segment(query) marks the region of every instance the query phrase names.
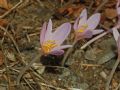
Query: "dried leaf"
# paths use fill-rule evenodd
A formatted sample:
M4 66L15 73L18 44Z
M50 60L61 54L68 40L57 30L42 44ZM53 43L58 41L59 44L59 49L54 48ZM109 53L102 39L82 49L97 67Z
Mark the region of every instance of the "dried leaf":
M117 15L116 9L112 9L108 8L106 9L105 10L105 15L108 19L112 19L116 17Z
M58 11L59 14L68 16L72 16L76 17L79 16L80 12L84 9L85 6L83 4L76 6L70 5L66 7L62 8L59 8Z
M6 26L8 23L9 22L5 19L0 19L0 26Z
M0 0L0 7L5 9L8 10L13 6L11 4L6 1L8 0Z

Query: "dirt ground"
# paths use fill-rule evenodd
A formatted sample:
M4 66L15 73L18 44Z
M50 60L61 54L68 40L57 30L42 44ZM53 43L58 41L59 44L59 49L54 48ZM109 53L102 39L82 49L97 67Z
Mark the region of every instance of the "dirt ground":
M52 18L53 24L53 29L59 26L65 22L69 22L73 24L75 20L79 15L81 11L85 8L87 8L89 16L96 12L101 12L101 21L98 28L102 28L106 31L115 25L117 21L116 4L116 0L58 0L23 0L22 2L18 0L8 0L7 4L9 5L9 8L4 7L5 3L1 4L0 2L0 40L0 90L105 90L107 79L116 61L117 57L117 50L116 43L111 33L106 34L105 36L97 40L83 49L80 48L87 43L90 39L86 39L82 40L77 43L68 57L65 65L61 68L61 62L64 55L60 56L46 55L48 56L42 55L31 67L33 68L27 70L21 78L18 86L17 82L20 71L24 69L26 65L28 65L30 61L34 59L39 54L41 54L40 49L41 48L40 43L40 37L39 39L41 28L44 22ZM120 87L116 89L120 83L120 65L118 65L110 84L110 90L120 90ZM74 30L72 29L71 33L65 42L65 44L72 44L74 36ZM106 3L99 8L104 2Z

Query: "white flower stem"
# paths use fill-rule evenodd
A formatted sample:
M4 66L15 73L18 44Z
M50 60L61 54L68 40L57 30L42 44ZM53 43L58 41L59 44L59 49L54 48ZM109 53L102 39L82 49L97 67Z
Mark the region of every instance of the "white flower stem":
M109 33L110 32L103 32L103 33L95 37L82 46L81 45L81 49L84 49L92 43L102 37Z

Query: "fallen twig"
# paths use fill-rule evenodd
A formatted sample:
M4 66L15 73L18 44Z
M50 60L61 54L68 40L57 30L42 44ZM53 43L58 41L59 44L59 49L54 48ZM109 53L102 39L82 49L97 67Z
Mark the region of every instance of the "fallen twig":
M12 36L4 27L0 26L0 29L4 31L4 33L5 31L8 36L12 41L15 47L21 58L22 59L20 59L23 64L25 65L25 61L23 59L21 55L21 53L16 42Z
M115 90L119 90L120 86L120 82L119 84L116 88Z
M64 65L66 61L66 60L68 57L68 56L72 51L74 47L77 42L77 40L74 40L74 41L71 48L68 49L63 58L61 64L62 67L64 67Z
M41 84L43 86L55 89L56 90L67 90L62 88L61 88L50 85L43 83L38 83Z
M82 46L81 45L81 49L84 49L92 43L102 37L109 33L110 32L103 32L103 33L95 37Z
M103 0L103 1L97 8L94 13L97 13L101 8L102 10L102 7L110 0Z
M24 80L30 88L31 90L35 90L34 89L26 79L24 77Z
M88 9L89 14L92 7L95 2L95 0L92 0L88 8Z
M7 64L6 55L5 55L2 43L0 42L1 49L4 55L4 61L6 72L7 77L8 81L8 89L11 90L11 83L10 80L11 82L9 73L10 72Z
M26 71L31 67L31 65L39 59L40 59L41 54L38 54L32 61L21 70L19 75L18 76L17 81L17 85L21 84L20 83L21 78Z
M109 90L109 86L113 76L117 67L120 62L119 56L115 63L109 76L108 77L106 85L105 90Z

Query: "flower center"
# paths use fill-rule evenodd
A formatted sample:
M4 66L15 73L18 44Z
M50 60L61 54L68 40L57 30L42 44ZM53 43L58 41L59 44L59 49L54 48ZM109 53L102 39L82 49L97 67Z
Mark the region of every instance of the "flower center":
M44 53L49 53L54 47L58 46L55 42L55 40L49 40L45 42L44 43L42 46L42 50L43 48Z
M80 32L81 33L85 31L85 29L89 26L86 24L82 25L76 32Z

